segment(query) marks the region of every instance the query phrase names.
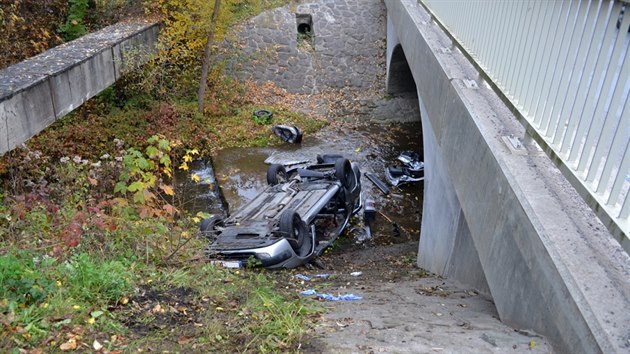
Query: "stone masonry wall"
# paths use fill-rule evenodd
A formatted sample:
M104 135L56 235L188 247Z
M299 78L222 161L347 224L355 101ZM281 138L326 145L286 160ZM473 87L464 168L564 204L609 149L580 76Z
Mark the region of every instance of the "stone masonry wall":
M391 97L385 94L386 9L382 0L320 0L289 5L266 12L242 24L236 34L245 59L244 64L235 69L240 79L252 79L258 82L270 81L292 93L307 94L318 94L338 90L346 103L337 116L352 115L361 119L376 121L407 121L420 119L415 92L408 96ZM296 14L312 15L312 42L298 40Z

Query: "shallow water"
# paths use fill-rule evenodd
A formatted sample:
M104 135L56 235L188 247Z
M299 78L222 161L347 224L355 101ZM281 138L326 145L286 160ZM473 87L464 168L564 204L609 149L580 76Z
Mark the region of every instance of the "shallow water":
M406 123L386 125L365 125L350 127L329 126L310 136L305 136L301 145L287 144L272 147L254 148L234 148L221 150L213 160L217 179L230 210L235 210L251 200L266 187L266 175L267 165L263 162L272 154L283 157L291 157L297 160L308 159L315 160L317 154L339 154L359 164L362 173L372 172L385 182L384 171L385 167L394 163L399 151L412 150L422 154L422 144L421 127L419 123ZM375 199L379 214L373 228L374 241L393 242L418 239L421 217L423 182L402 186L398 188L389 186L392 192L389 196L385 196L363 175L362 180L364 198ZM398 230L394 227L394 223L399 225Z

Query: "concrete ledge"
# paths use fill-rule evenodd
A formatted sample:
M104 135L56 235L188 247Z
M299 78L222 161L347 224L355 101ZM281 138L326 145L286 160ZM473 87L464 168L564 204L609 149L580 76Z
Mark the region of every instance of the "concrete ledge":
M401 42L417 86L422 118L426 170L424 207L418 265L491 293L502 321L517 328L530 329L547 336L558 351L567 353L630 352L630 258L611 237L607 230L548 158L539 154L514 155L501 139L506 135L524 136L524 129L496 95L482 83L479 75L415 0L386 0L389 27L396 35L388 35L389 49ZM479 88L468 88L464 80L477 80Z
M107 27L99 31L54 48L34 57L0 71L0 154L10 150L22 143L112 84L119 78L126 68L145 60L154 50L159 28L155 23L122 23Z

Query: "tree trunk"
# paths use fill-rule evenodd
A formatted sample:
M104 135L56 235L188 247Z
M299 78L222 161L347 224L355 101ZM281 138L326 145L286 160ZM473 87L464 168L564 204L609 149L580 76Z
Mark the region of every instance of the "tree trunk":
M219 13L221 0L215 0L213 14L212 13L211 25L208 34L207 42L204 51L204 55L202 61L202 69L198 92L198 112L203 113L205 93L207 84L207 79L210 61L211 53L211 47L214 41L214 36L217 24L218 15Z

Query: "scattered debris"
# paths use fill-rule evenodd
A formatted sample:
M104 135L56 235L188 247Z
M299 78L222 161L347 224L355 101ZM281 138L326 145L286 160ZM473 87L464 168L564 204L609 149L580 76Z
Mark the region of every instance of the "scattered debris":
M359 271L355 271L357 272L351 272L350 275L354 277L357 277L362 275L363 273Z
M284 141L290 143L297 144L301 143L303 135L300 129L294 126L293 127L285 125L277 125L272 128L273 133L279 137Z
M351 233L355 233L355 240L358 245L364 242L372 239L371 222L375 220L377 212L375 206L375 201L371 199L367 199L364 201L363 216L363 227L356 227L351 229Z
M396 167L390 166L385 169L385 174L388 181L392 186L398 186L402 184L423 181L424 179L424 170L420 173L414 172L407 168L403 167Z
M394 237L399 237L401 234L399 225L397 223L393 223L392 226L392 233Z
M311 279L311 278L302 274L298 274L294 275L295 277L305 281L310 281Z
M308 289L301 292L300 295L307 296L315 296L318 298L329 301L349 301L362 300L363 297L352 294L347 294L335 296L327 293L318 293L313 289Z
M415 172L419 171L424 169L424 164L419 154L415 152L411 151L404 151L396 158L401 162L410 169Z
M317 294L317 297L325 300L332 301L350 301L361 300L364 298L363 297L352 294L348 294L336 296L329 294L323 293L319 293L321 294Z
M372 199L367 198L369 199L365 199L364 205L365 203L364 214L364 223L369 224L376 219L376 213L377 215L376 206L376 202Z
M311 281L313 277L314 278L318 278L327 279L329 276L329 274L324 273L322 274L316 274L311 277L302 274L298 274L294 275L295 277L305 281Z
M385 174L388 181L391 185L396 187L401 184L417 182L424 180L424 164L419 154L412 151L403 151L397 158L404 166L388 166L385 170Z
M372 234L371 233L369 229L371 225L371 222L375 220L376 218L377 211L376 210L376 202L372 199L366 199L364 203L363 221L366 226L368 229L368 233Z
M388 195L390 192L389 188L375 175L372 173L365 173L365 175L383 194Z
M353 227L350 231L350 233L354 235L355 242L358 244L361 244L371 239L371 234L372 233L368 234L367 230L370 230L370 228L366 226L367 227Z
M273 116L272 112L268 110L260 109L262 110L255 110L253 113L253 119L257 124L264 125L271 123L271 120Z

